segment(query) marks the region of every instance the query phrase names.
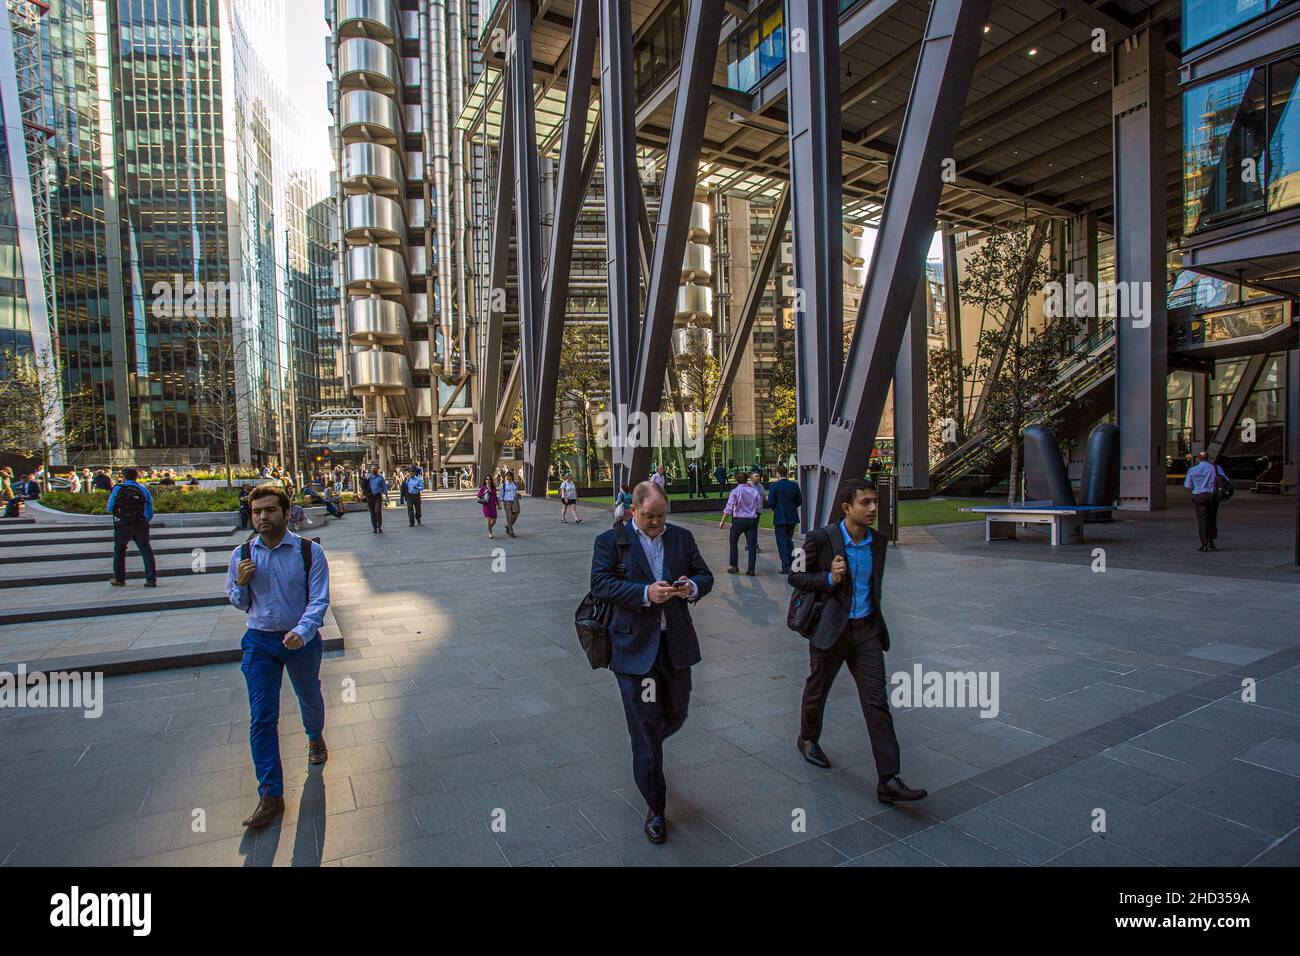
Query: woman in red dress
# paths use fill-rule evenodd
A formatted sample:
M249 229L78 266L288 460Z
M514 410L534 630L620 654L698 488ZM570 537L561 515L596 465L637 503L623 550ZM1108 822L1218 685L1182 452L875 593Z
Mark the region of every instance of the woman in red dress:
M498 506L499 502L494 477L489 474L482 485L478 488L477 499L482 506L482 511L486 521L489 538L494 538L492 530L498 515Z

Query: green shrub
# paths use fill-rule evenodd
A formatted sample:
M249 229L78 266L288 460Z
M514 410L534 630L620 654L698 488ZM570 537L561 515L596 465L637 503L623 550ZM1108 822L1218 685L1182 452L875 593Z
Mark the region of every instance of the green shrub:
M195 489L187 490L181 486L171 488L152 488L155 515L183 513L207 513L239 510L237 490L218 489L210 490ZM102 491L83 492L75 494L64 491L55 491L42 495L39 500L42 505L60 511L79 514L105 514L109 493ZM298 495L298 504L309 504L303 495Z

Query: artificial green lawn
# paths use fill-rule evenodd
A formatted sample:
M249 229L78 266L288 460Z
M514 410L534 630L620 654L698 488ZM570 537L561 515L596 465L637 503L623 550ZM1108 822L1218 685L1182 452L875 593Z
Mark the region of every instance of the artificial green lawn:
M917 526L982 520L982 515L959 512L958 508L994 504L993 499L937 498L899 501L900 527ZM713 523L715 527L722 516L717 512L681 513L680 518ZM580 498L580 503L605 505L612 509L613 503L612 496ZM765 509L760 516L760 527L772 528L772 512ZM687 499L689 495L685 493L671 493L670 501ZM549 493L548 498L558 498L557 493Z

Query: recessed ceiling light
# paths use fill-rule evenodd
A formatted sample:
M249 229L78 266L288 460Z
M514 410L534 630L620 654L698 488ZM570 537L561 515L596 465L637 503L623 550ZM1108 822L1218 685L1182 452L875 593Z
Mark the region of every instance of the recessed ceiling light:
M1027 52L1027 56L1036 56L1038 52L1038 48L1032 46Z
M983 32L986 34L990 32L991 28L991 26L986 24L983 28Z

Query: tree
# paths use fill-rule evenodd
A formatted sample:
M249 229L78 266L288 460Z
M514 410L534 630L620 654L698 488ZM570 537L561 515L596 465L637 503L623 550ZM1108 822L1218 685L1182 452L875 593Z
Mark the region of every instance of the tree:
M193 358L189 364L193 397L190 414L221 444L228 488L233 486L232 451L237 447L240 402L248 400L248 386L244 384L251 376L237 376L237 358L233 330L233 317L200 315L185 318L185 332L188 346L193 349Z
M5 350L0 356L0 439L0 449L40 460L47 490L50 464L54 449L82 442L91 432L92 410L89 391L85 386L64 396L58 369L47 350L36 355Z
M955 351L945 347L938 347L928 351L928 377L929 439L932 462L956 449L964 440L964 424L954 417L958 392L961 380L957 374L961 358ZM950 419L954 421L953 442L944 442L945 422Z
M1026 320L1027 304L1050 278L1050 267L1038 253L1041 249L1041 226L1032 229L1027 225L990 234L969 259L961 285L962 301L981 307L981 332L977 341L974 373L983 383L981 422L995 445L1004 439L1010 450L1008 501L1015 501L1020 481L1023 430L1029 424L1055 425L1060 415L1054 397L1060 359L1070 346L1076 331L1074 322L1066 317L1031 331ZM985 317L1001 312L1005 317L1000 328L987 328Z
M572 423L581 437L587 460L587 482L593 481L598 472L599 459L591 417L605 409L609 384L609 353L607 329L593 325L566 325L563 334L557 381L557 393L560 397L557 415L562 426Z

